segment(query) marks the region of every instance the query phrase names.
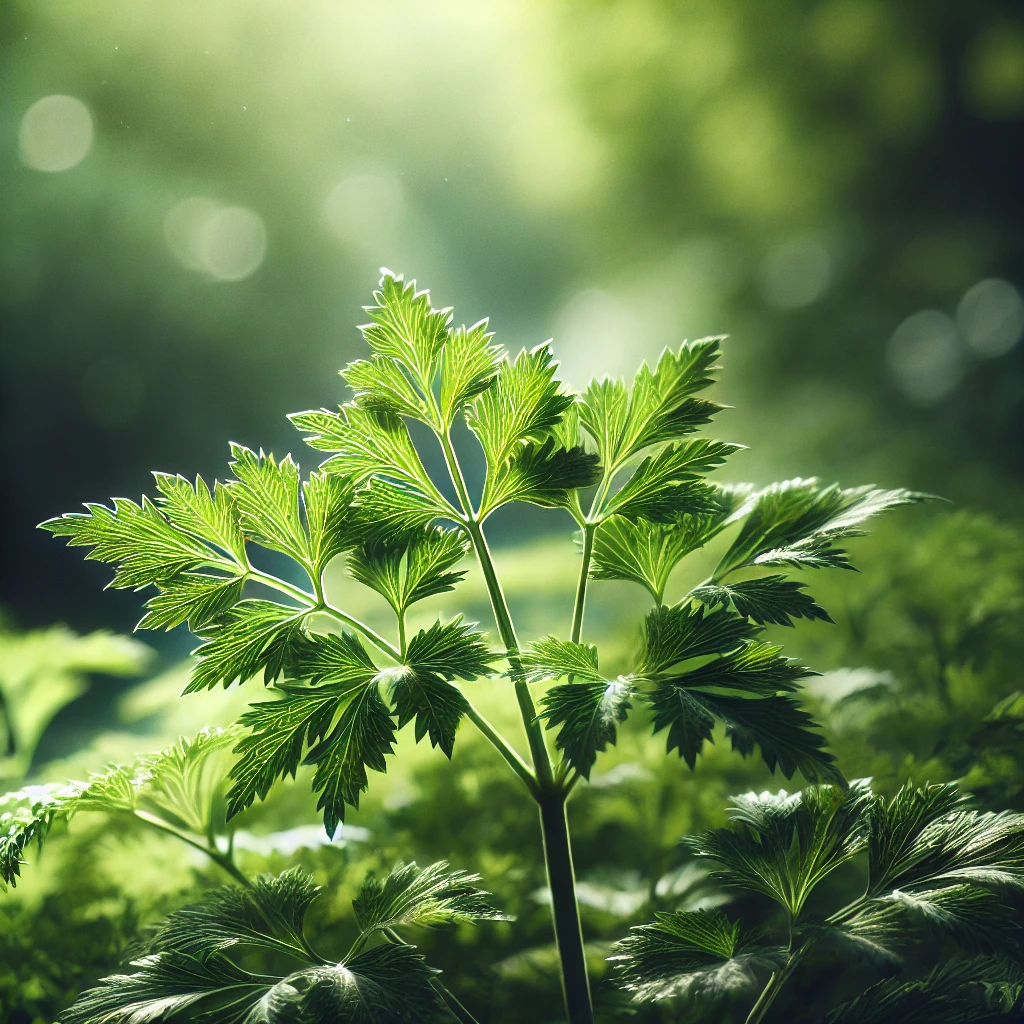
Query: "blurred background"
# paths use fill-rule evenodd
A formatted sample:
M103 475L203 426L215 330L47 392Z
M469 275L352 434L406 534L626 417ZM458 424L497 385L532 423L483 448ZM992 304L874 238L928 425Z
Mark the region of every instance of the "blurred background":
M5 494L0 509L0 687L22 695L26 745L6 778L60 778L235 713L251 695L232 695L224 708L168 706L182 681L174 666L193 643L183 630L126 641L141 612L138 594L101 590L110 573L34 529L37 522L87 502L149 490L151 469L224 477L229 439L311 461L284 414L345 400L337 369L364 352L356 327L383 265L415 278L466 324L488 315L499 340L513 350L552 338L567 381L580 388L594 375L625 374L683 338L727 333L717 433L752 447L731 463L732 477L760 483L795 474L932 490L961 510L908 513L862 545L864 578L831 581L822 596L840 628L801 627L793 646L843 685L820 691L820 712L846 771L884 778L968 778L993 805L1019 804L1024 780L1018 749L1024 702L991 712L1020 686L1024 469L1024 15L1018 0L588 0L356 4L350 0L175 0L42 3L10 0L0 6L0 439ZM466 755L370 800L363 825L396 835L421 835L420 857L442 854L500 877L521 860L530 814L449 844L456 827L424 809L443 790L447 813L473 815L497 783L467 741ZM621 795L637 774L588 792L593 845L626 862L636 834L657 835L650 873L665 871L680 830L719 820L725 794L769 777L721 748L694 777L650 754L680 810L672 817ZM144 897L99 878L76 921L106 922L90 959L54 981L41 965L30 992L16 967L6 997L25 1021L43 1019L91 977L112 966L135 922L198 884L182 865ZM545 538L558 517L524 512L496 523L508 566L524 567L512 595L545 631L548 593L572 584L572 546ZM624 650L632 640L618 611L638 595L612 587L592 622ZM24 962L74 960L57 925L19 945ZM35 922L53 877L5 912ZM601 900L589 927L612 934L640 905L616 917ZM510 947L506 975L528 986L536 965ZM620 761L640 764L650 751L637 739ZM116 897L122 918L94 908ZM600 830L617 820L619 847Z

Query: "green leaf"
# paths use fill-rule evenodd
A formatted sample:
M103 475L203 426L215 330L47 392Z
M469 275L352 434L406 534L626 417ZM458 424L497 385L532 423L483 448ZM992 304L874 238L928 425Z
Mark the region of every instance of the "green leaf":
M803 592L806 586L804 582L792 581L780 574L728 584L700 586L691 592L691 596L707 605L731 605L737 613L759 624L793 625L793 618L819 619L829 622L834 622L826 611L816 603L810 595Z
M800 679L817 674L795 660L780 656L781 646L755 641L750 641L719 658L707 662L691 670L671 675L670 685L691 688L709 688L741 690L745 693L767 696L782 691L794 692Z
M740 449L738 445L698 438L667 445L658 453L645 458L622 487L604 503L599 512L601 518L615 514L631 519L640 518L658 522L670 522L682 515L714 514L720 509L716 501L717 491L701 479L702 475L723 464L727 456Z
M722 608L708 609L704 607L686 604L654 608L645 618L640 651L638 657L638 673L651 674L662 672L681 662L714 654L720 654L736 649L742 641L752 638L759 630L728 609Z
M353 904L357 922L363 935L379 930L407 925L431 927L469 923L485 920L506 921L511 919L492 905L489 893L477 887L481 876L460 870L451 870L447 861L440 861L422 869L415 863L397 864L383 880L370 876L364 881Z
M838 539L863 535L860 523L871 517L896 507L926 500L929 496L903 489L885 490L867 486L843 490L837 485L823 486L813 479L796 479L773 485L754 495L734 517L744 520L741 530L715 570L714 580L744 566L832 567L851 568L846 552L834 545Z
M656 734L667 728L666 753L676 749L692 771L705 741L712 742L715 716L704 694L691 692L683 686L659 685L651 692L642 695L653 711L653 730Z
M221 1024L243 1024L251 1011L268 990L268 980L261 976L249 974L223 955L214 953L199 957L169 951L137 959L131 963L140 970L132 974L113 975L102 979L98 986L83 993L72 1007L61 1014L62 1024L130 1024L171 1019L187 1012L207 1014Z
M359 360L351 363L340 373L353 390L353 402L361 408L410 417L426 422L431 422L430 410L423 395L411 381L399 363L388 357L377 355L370 360Z
M146 951L151 954L172 951L199 958L212 953L223 953L237 947L260 947L279 951L301 959L307 959L303 933L305 915L321 890L309 875L296 867L277 876L264 874L257 877L250 888L227 886L207 893L201 901L170 913L146 939Z
M318 578L333 557L354 546L358 541L363 531L353 504L355 489L353 483L341 475L313 472L302 487L303 504L308 534L308 543L314 578Z
M381 677L389 680L391 698L400 729L415 719L415 738L418 743L427 734L433 747L439 746L449 759L452 755L458 723L469 709L468 701L459 689L435 674L407 665L383 672Z
M393 753L395 734L394 723L376 685L367 685L358 689L345 707L332 731L308 753L304 763L316 765L312 788L319 793L318 810L323 810L325 827L328 835L333 836L344 819L345 804L358 809L360 794L368 788L367 767L382 773L386 771L386 755Z
M420 631L409 640L405 662L417 672L434 674L446 679L458 678L472 680L490 673L493 662L500 659L501 655L488 651L483 633L474 630L475 623L463 624L461 614L445 623L439 620L428 629Z
M306 442L316 450L334 453L321 467L322 472L341 475L362 484L374 478L360 496L365 521L373 525L381 514L390 522L408 520L411 513L419 525L439 516L457 520L457 513L436 488L423 466L404 422L394 414L347 405L337 413L325 409L292 414L289 418L304 433Z
M468 551L468 542L462 532L434 526L390 537L371 539L353 552L348 561L349 572L355 579L384 596L397 614L401 615L411 605L428 597L455 589L465 576L465 570L453 571L455 566L464 559Z
M194 486L185 477L156 472L154 476L159 494L157 502L164 514L174 526L216 546L242 566L248 565L244 539L230 494L224 484L216 481L212 492L201 477L197 475Z
M69 546L92 547L86 559L116 564L116 573L110 585L116 588L140 589L148 585L165 583L181 573L212 565L234 571L235 563L196 537L175 528L152 501L143 496L141 506L126 498L114 498L112 509L99 504L86 504L86 513L69 513L39 524L54 535L68 537Z
M759 965L778 966L779 952L766 949L743 950L741 943L739 923L731 923L720 910L698 910L693 912L659 913L654 923L632 927L628 937L615 943L610 961L618 970L617 982L639 1002L651 1002L682 997L698 1000L705 1006L738 989L752 987L756 979L754 968Z
M489 344L494 334L487 332L488 320L483 320L470 327L460 327L451 332L442 352L440 372L440 403L442 422L445 429L450 427L456 415L466 403L490 388L496 379L501 358L501 348Z
M265 683L271 682L281 674L290 652L290 645L300 634L308 609L297 609L262 600L247 599L240 602L219 618L207 624L200 633L204 641L193 653L200 659L193 669L191 681L184 692L191 693L214 688L220 683L226 688L236 681L245 682L263 670Z
M596 530L589 578L597 580L627 580L644 586L658 605L662 604L665 590L671 573L684 557L708 543L722 528L726 515L683 515L668 523L653 523L645 519L633 521L617 514L607 517Z
M879 800L871 815L869 853L869 893L877 895L896 888L911 892L960 883L1001 886L1024 890L1024 814L981 812L967 808L953 785L914 787L908 783L890 800Z
M231 443L232 467L235 478L226 485L239 517L242 530L246 537L268 548L285 554L304 565L312 564L309 545L300 510L299 467L288 454L279 464L272 454L256 453L241 445Z
M55 823L67 819L68 795L57 785L31 787L0 796L0 891L6 891L6 886L16 887L26 849L34 843L40 848Z
M605 681L599 669L597 646L560 640L550 635L530 644L529 648L521 654L521 664L530 683L542 682L567 676L574 676L583 680L593 682Z
M307 1024L418 1024L450 1018L431 982L438 972L427 966L422 956L410 945L383 944L364 951L340 964L315 968L287 980L306 986L301 1016L281 1017L272 1024L291 1024L295 1019Z
M798 793L749 793L736 798L730 813L734 827L714 830L684 841L695 856L716 861L720 866L714 877L730 885L765 894L797 917L814 888L830 873L864 849L866 842L865 812L874 797L866 780L857 780L846 790L830 785L811 786Z
M452 317L450 309L432 309L428 290L416 292L415 282L405 282L402 276L383 269L378 292L374 292L375 305L364 307L372 322L360 327L366 342L378 354L395 360L407 368L424 394L430 392L442 350L448 336Z
M714 362L719 357L721 337L683 343L678 352L664 351L654 372L644 362L637 374L629 395L622 381L594 381L583 396L581 415L582 422L597 444L602 463L612 470L619 468L632 456L649 446L681 437L705 425L720 407L711 402L691 398L694 394L713 383Z
M191 631L199 632L206 624L232 607L241 599L245 581L243 576L231 577L189 572L181 574L165 584L162 591L146 602L147 613L138 624L137 629L162 629L169 630L187 621Z
M513 363L507 357L501 360L494 384L475 399L467 410L467 422L480 441L486 457L489 477L495 475L516 450L521 441L544 441L574 401L573 396L562 393L560 383L553 378L557 365L546 342L528 352L523 350Z
M622 678L617 680L579 681L553 686L541 699L541 717L549 728L561 726L556 738L556 745L564 754L569 765L588 780L597 755L616 743L618 725L625 720L632 705L633 687L629 680Z
M484 518L501 505L514 501L530 503L544 507L570 507L575 490L600 483L602 472L597 456L586 452L582 446L570 448L559 447L554 436L542 442L534 442L519 446L507 460L499 466L496 472L488 476L479 511L480 518Z

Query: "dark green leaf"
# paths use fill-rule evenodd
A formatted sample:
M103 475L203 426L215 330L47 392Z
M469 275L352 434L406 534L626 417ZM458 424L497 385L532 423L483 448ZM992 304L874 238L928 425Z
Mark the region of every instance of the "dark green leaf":
M431 672L409 665L385 671L381 676L390 680L390 693L400 729L415 719L415 736L418 743L427 734L432 746L439 746L447 757L451 758L458 724L469 709L468 701L458 688Z
M826 611L817 604L809 594L803 593L806 583L789 580L780 574L728 584L700 586L691 592L691 596L708 605L731 604L737 613L759 624L775 624L792 627L794 618L819 619L829 622L833 621Z
M474 630L475 623L463 624L461 616L457 616L444 624L439 620L428 629L421 630L409 640L405 662L418 673L427 673L437 675L445 679L457 678L471 680L490 673L492 663L502 657L487 650L484 634Z
M704 607L686 604L654 609L645 617L641 647L638 658L639 672L643 674L659 673L683 661L731 651L756 634L758 629L733 612L724 608L708 609Z
M501 505L514 501L530 503L544 507L569 507L573 491L599 483L602 473L597 456L586 452L581 446L569 448L560 447L553 436L542 442L534 442L519 446L494 474L488 476L479 511L480 517L485 517Z
M782 691L795 692L797 681L816 674L795 660L780 656L782 647L752 640L720 657L689 671L673 675L669 682L675 686L711 688L726 688L766 696Z
M510 920L492 905L489 893L477 887L481 876L458 870L451 870L446 861L441 861L422 869L415 863L407 864L399 863L382 881L370 875L363 883L353 904L358 924L364 935L375 930L410 925L431 927L489 920Z
M625 720L631 707L632 685L628 680L579 681L553 686L541 699L541 717L549 728L561 726L556 738L556 745L563 753L568 764L582 776L589 779L597 754L617 742L617 725Z

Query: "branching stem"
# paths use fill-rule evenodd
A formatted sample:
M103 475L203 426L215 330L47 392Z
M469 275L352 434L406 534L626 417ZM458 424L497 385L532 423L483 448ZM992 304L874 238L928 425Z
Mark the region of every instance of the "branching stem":
M223 853L214 846L207 846L175 828L157 816L139 808L132 812L135 817L151 827L174 837L204 854L244 887L252 889L252 882L234 863L231 857Z
M592 558L596 526L588 522L583 529L583 547L580 572L575 601L571 633L571 640L576 643L580 642L582 632L590 566Z
M750 1012L746 1020L746 1024L760 1024L784 985L807 952L808 947L804 945L791 952L784 965L778 971L774 972Z

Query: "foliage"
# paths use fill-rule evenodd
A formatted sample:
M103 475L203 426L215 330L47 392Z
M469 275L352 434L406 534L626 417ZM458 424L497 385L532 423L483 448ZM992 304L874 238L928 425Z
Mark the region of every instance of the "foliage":
M844 541L863 534L866 519L926 496L905 490L847 489L801 478L759 489L709 481L740 446L697 435L720 407L700 394L713 382L722 339L689 341L638 371L632 383L602 379L577 396L563 388L547 344L511 357L494 345L485 323L455 330L450 309L433 309L428 294L386 270L362 331L373 355L343 370L354 396L337 410L311 410L290 417L310 446L328 457L304 479L295 460L232 444L232 479L213 485L158 473L156 499L121 500L51 519L42 526L114 567L113 588L155 590L139 628L166 628L185 623L201 638L186 694L261 678L272 695L242 715L226 808L228 819L268 795L277 781L310 764L327 835L332 836L369 785L368 768L382 773L404 726L451 757L459 728L468 719L490 741L540 808L555 930L570 1024L593 1021L565 812L566 800L637 708L692 769L719 722L740 755L759 751L769 771L846 785L823 738L794 695L811 671L762 638L763 624L829 616L789 574L801 568L850 568ZM569 632L521 646L483 529L491 514L513 501L566 511L579 526L582 555L576 601ZM183 1010L207 992L248 1015L256 990L237 964L174 949L139 962L140 972L91 996L96 1008L132 1014L154 999ZM628 672L609 675L581 636L590 578L640 581L654 598ZM496 651L475 625L440 617L412 634L406 616L413 605L459 585L459 561L471 546L483 575L501 645ZM324 582L328 562L344 554L351 578L384 596L396 618L393 641L340 606ZM528 763L471 701L474 680L509 678L531 751ZM731 538L711 576L673 605L664 604L665 585L682 556L707 544L725 530ZM459 419L478 444L486 469L478 494L470 493L452 434ZM317 972L299 985L303 1014L351 1012L340 994L329 1011L328 982ZM44 804L9 834L12 878L27 837L45 833L54 812ZM414 440L426 431L442 454L448 479L435 479ZM411 989L399 998L407 1014L426 1014L428 1005ZM276 576L262 567L284 556L291 568ZM210 828L204 851L224 859ZM555 732L553 761L545 731Z

